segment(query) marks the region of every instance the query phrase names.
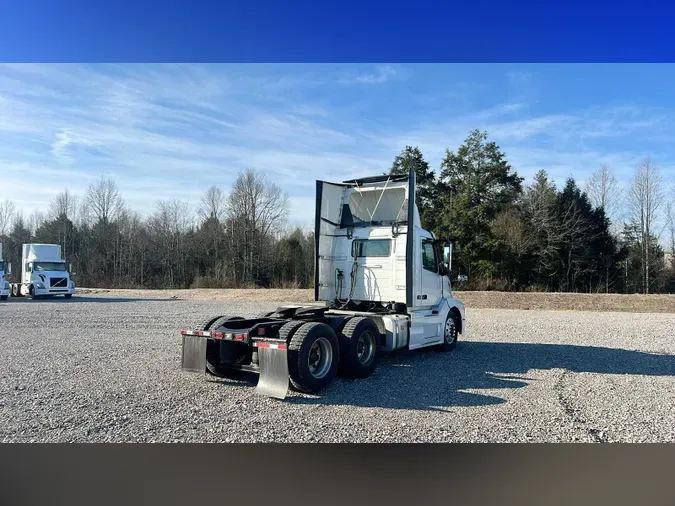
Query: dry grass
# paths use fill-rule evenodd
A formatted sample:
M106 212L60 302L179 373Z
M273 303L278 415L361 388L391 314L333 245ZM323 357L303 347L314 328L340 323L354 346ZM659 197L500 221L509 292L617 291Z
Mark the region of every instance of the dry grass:
M472 292L463 292L455 291L455 296L464 302L467 308L482 308L532 310L577 310L611 312L609 311L651 313L675 313L675 295L646 295L544 293ZM174 290L130 290L88 289L78 289L78 294L98 296L144 298L170 298L200 300L224 300L279 301L290 303L313 303L313 290L297 289L196 289Z

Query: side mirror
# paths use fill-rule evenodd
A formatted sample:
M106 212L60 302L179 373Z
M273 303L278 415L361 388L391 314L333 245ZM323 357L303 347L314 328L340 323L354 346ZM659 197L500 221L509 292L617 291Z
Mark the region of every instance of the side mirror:
M69 263L68 266L68 272L72 272L72 263Z
M451 268L452 256L452 242L448 242L444 245L443 250L443 261L446 265L449 272Z
M7 266L5 274L7 277L11 277L11 263L8 263Z
M71 272L73 273L70 273L71 278L72 276L76 276L78 274L75 272Z

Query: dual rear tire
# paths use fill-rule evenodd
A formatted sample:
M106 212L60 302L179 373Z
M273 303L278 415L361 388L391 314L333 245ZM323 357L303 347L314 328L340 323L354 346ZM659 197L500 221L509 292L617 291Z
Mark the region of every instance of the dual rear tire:
M379 358L379 328L370 318L355 317L348 319L338 333L325 323L313 322L292 321L283 326L278 337L286 339L288 346L289 377L293 388L300 392L314 394L326 389L338 375L350 378L367 378L373 374L377 366Z
M315 394L327 388L338 375L350 378L367 378L373 374L379 361L379 343L380 332L373 319L362 317L352 317L345 321L341 330L337 332L330 326L324 323L293 320L283 325L279 331L278 337L285 340L287 344L289 379L294 390L304 393ZM247 361L246 345L239 346L231 342L224 343L209 340L207 344L206 361L207 372L218 377L231 377L240 372L227 366ZM199 326L200 330L210 330L240 317L217 316L206 321Z

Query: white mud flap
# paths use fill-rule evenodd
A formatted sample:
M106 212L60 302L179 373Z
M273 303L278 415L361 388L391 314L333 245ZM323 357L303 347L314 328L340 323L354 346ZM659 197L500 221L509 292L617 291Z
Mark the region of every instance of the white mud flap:
M260 394L279 399L285 399L288 391L289 381L289 375L286 343L272 343L258 342L257 345L260 371L259 376L259 380L255 391Z
M183 335L182 352L182 370L188 372L206 374L206 359L207 339L201 336L189 335Z

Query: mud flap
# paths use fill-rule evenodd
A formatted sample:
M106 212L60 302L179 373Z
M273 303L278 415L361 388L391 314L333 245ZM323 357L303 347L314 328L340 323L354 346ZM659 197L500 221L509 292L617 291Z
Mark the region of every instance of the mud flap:
M258 343L259 369L259 380L255 391L260 394L279 399L285 399L288 391L289 381L289 372L286 345L280 344Z
M183 335L182 352L182 370L188 372L206 374L206 361L207 339L200 336Z

